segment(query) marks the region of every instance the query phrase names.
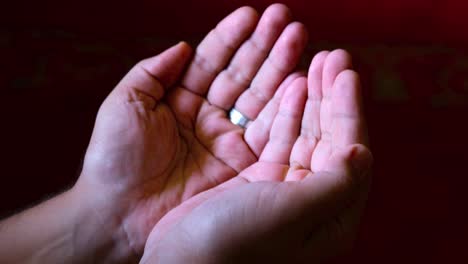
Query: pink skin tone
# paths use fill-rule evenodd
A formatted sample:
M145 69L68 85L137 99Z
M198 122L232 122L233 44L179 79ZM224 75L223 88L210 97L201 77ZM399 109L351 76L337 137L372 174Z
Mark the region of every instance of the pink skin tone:
M259 159L255 152L263 148L268 138L268 127L263 128L261 136L255 133L256 123L272 121L256 118L283 82L285 87L297 74L287 77L295 68L307 40L307 34L303 25L291 21L289 10L282 5L274 5L267 9L261 19L253 9L246 7L236 10L217 25L205 38L197 48L184 74L182 70L190 59L191 49L186 43L180 43L156 57L144 60L134 67L109 96L100 109L86 157L82 175L77 185L89 188L110 190L109 199L119 201L119 212L131 246L137 254L141 253L149 233L156 223L170 210L191 197L234 177ZM230 122L226 116L226 111L235 105L240 112L247 113L253 119L252 128L246 131ZM268 111L276 111L275 106Z
M260 151L259 160L233 178L184 202L161 219L152 231L146 245L143 263L181 263L193 261L197 263L297 263L315 263L342 252L351 246L367 194L370 182L369 173L373 157L366 146L367 137L360 96L359 76L351 69L350 55L340 49L332 52L322 52L316 55L311 64L308 77L298 77L290 84L278 90L276 96L281 97L274 112L266 115L270 116L268 141ZM255 128L255 123L248 128Z
M310 234L310 223L323 225L333 219L345 221L346 238L351 237L366 198L368 177L359 177L367 174L372 158L366 146L366 133L361 106L359 78L351 69L351 57L342 50L318 53L312 62L307 76L294 70L307 42L307 32L302 24L292 21L290 12L283 4L273 4L261 16L251 7L239 8L219 23L204 39L194 51L184 41L156 56L139 62L122 80L103 103L99 111L80 177L72 189L49 201L0 223L0 241L16 240L15 247L0 242L0 262L31 261L54 262L137 262L145 251L144 261L163 259L174 263L196 257L202 262L208 263L207 255L220 257L209 261L220 261L232 252L229 247L243 246L239 237L264 225L264 233L281 227L280 214L286 219L306 211L310 220L306 227L300 229L325 246L323 235ZM166 252L169 245L191 248L181 237L181 230L190 229L206 220L220 222L218 228L226 228L226 236L235 238L221 241L222 249L211 248L199 249L197 255L190 249L176 259L159 253ZM229 122L225 113L233 107L253 120L245 130ZM232 229L224 210L215 210L221 207L230 209L240 221L237 229ZM270 200L276 192L285 199L278 199L277 211L271 205L254 202ZM195 240L202 241L211 235L214 229L200 228ZM312 241L308 248L316 248ZM230 228L238 233L228 233ZM27 239L17 234L27 234ZM280 241L279 237L270 241Z

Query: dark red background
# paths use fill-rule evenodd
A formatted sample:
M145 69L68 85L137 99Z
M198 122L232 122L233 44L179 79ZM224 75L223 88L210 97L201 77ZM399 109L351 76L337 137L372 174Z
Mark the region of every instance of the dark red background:
M362 0L320 1L287 1L297 19L305 23L310 30L311 42L308 52L309 57L318 49L347 48L354 55L356 68L362 72L372 147L375 156L374 183L355 252L345 260L352 263L467 263L468 227L466 213L467 174L468 70L468 35L467 4L462 0L428 1L387 0L383 1ZM31 3L18 2L11 6L4 6L0 34L0 85L1 89L0 116L1 127L0 131L1 149L0 213L5 216L64 189L76 180L98 107L107 94L132 65L140 59L153 55L181 39L195 43L219 20L236 7L249 3L262 11L270 1L212 1L130 1L126 3L103 1L46 1Z

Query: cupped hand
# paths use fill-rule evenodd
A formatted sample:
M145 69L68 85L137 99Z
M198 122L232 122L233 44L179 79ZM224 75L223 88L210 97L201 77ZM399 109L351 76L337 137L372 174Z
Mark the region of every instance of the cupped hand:
M122 80L103 103L98 114L90 144L87 151L81 176L74 188L85 196L84 205L93 207L103 226L103 235L122 236L136 255L141 254L151 229L167 212L193 196L228 180L256 162L268 138L269 117L276 112L281 91L299 75L290 74L295 68L307 40L307 34L302 24L292 21L289 11L285 6L277 4L269 7L260 18L252 8L244 7L237 10L220 22L204 39L198 46L191 59L191 49L186 43L181 43L152 58L140 61ZM245 130L231 123L226 114L233 106L252 120L250 127Z
M373 157L366 146L367 137L361 103L359 77L351 68L351 57L341 49L331 52L322 52L316 55L311 64L307 78L299 77L290 84L284 93L278 111L266 119L271 118L271 127L267 143L259 150L259 160L244 170L236 177L214 188L204 192L186 201L166 215L154 228L148 240L142 262L150 263L277 263L315 262L337 253L351 244L366 197L369 180L368 175ZM257 130L265 127L253 123L248 129Z

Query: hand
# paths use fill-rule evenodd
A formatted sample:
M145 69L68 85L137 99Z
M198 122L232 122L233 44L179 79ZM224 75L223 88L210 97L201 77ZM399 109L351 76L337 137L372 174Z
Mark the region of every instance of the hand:
M186 201L166 215L154 228L146 245L142 263L290 263L321 260L346 248L352 240L365 201L370 180L368 176L373 156L365 146L367 138L361 104L359 79L357 74L351 70L351 59L345 51L338 50L333 52L320 52L312 61L307 79L302 77L295 80L286 90L277 113L272 124L268 142L261 151L259 161L244 170L236 177L212 189L202 193ZM249 129L258 129L254 123Z
M81 176L74 188L82 197L86 206L93 207L97 218L101 219L104 235L116 237L128 244L136 255L141 254L151 229L168 211L195 195L230 179L258 160L259 151L267 141L268 129L258 130L264 121L256 116L264 109L263 115L271 115L277 107L274 96L281 83L285 86L295 78L297 73L286 78L295 67L305 45L307 36L305 29L299 22L292 23L288 9L282 5L276 4L268 8L259 20L256 11L248 7L240 8L224 19L205 38L198 47L192 60L183 74L191 52L187 44L181 43L152 58L141 61L121 81L104 102L99 111L90 144L87 151ZM253 130L249 128L245 131L228 120L225 113L234 106L252 119Z

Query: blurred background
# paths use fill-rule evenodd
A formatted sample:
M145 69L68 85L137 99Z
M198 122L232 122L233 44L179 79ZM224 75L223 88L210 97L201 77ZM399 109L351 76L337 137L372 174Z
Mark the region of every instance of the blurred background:
M351 263L468 263L468 218L466 212L468 176L468 37L467 2L463 0L335 0L321 1L291 0L284 1L292 10L295 18L308 26L311 39L304 61L305 66L316 52L322 49L346 48L353 54L355 67L361 74L364 87L366 111L375 161L373 186L355 250L340 261ZM70 187L77 178L99 105L124 74L139 60L154 55L183 39L194 45L222 18L237 7L248 4L262 12L272 1L213 0L209 1L52 1L28 3L3 4L0 28L0 123L1 157L0 166L0 216L6 216L35 204Z

